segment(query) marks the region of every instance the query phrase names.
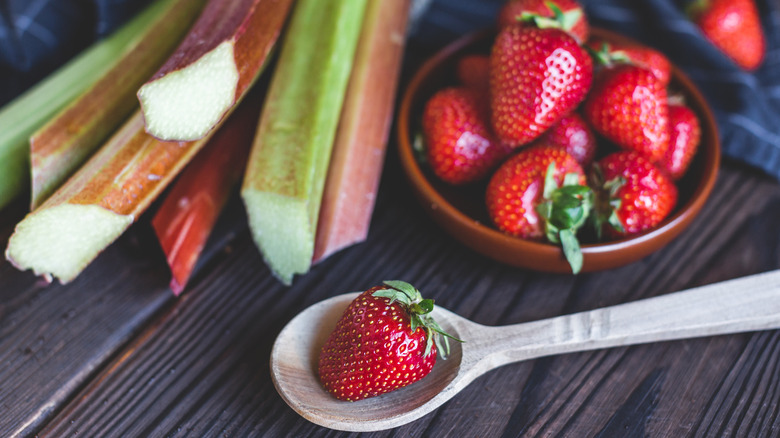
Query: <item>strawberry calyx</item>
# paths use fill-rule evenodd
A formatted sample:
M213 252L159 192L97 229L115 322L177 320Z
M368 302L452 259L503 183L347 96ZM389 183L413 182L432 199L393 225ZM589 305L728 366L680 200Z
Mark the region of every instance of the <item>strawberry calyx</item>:
M633 60L622 50L613 50L608 42L604 41L598 49L594 48L589 45L585 45L584 47L593 60L595 65L604 68L608 68L617 64L628 63L633 64Z
M578 8L563 12L559 6L552 1L544 2L553 14L553 17L546 17L533 12L525 11L519 16L518 20L525 23L531 23L542 29L548 29L552 28L562 30L569 33L577 23L583 16L583 11Z
M594 201L594 194L590 187L580 184L580 176L575 173L569 173L564 176L563 183L559 186L555 179L555 163L551 162L546 170L542 201L537 205L537 213L544 219L546 236L549 241L561 245L565 256L574 274L580 273L583 262L583 257L577 235L578 230L587 223Z
M625 233L625 229L622 222L617 214L622 202L618 194L619 190L626 184L625 176L619 175L605 182L602 171L598 164L594 164L592 174L593 186L597 188L595 195L596 214L593 215L594 226L597 236L597 240L601 241L603 228L607 224L621 234Z
M410 320L411 332L413 333L421 326L426 333L426 346L423 357L428 356L434 345L442 359L446 359L450 353L449 338L459 342L464 342L445 332L430 314L434 308L434 301L430 299L424 299L419 290L407 282L395 280L383 281L385 288L375 291L371 296L388 298L391 304L398 302L407 313Z

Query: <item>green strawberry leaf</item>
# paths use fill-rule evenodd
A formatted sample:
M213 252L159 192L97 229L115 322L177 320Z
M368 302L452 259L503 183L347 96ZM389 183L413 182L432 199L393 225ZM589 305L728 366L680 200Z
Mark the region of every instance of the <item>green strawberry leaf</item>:
M418 313L422 315L430 313L433 310L434 306L434 301L431 299L425 299L416 304L416 308L415 309Z
M580 175L574 172L571 172L564 175L564 178L562 186L579 186L580 184Z
M608 223L613 227L620 233L625 233L625 229L623 223L619 218L617 214L617 208L614 208L611 213L608 217ZM619 200L618 203L619 205Z
M419 164L423 165L427 163L426 144L424 136L422 132L417 132L414 136L412 143L413 154L418 162Z
M558 184L555 180L555 163L554 161L549 164L545 173L544 185L543 190L543 199L550 199L558 188Z
M583 257L579 243L576 237L575 232L570 229L565 229L560 231L559 235L564 254L572 269L573 274L577 274L581 271L583 263Z

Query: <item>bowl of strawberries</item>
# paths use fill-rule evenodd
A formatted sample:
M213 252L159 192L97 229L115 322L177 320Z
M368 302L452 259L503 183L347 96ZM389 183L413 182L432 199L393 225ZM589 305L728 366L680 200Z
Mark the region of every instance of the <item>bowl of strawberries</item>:
M558 273L580 273L614 268L636 261L662 248L688 227L704 205L716 180L720 161L718 131L710 108L692 81L657 50L607 30L589 27L583 11L574 0L510 0L500 12L496 28L463 36L426 61L412 78L402 97L397 123L400 160L415 194L431 217L456 239L476 251L503 263L533 270Z

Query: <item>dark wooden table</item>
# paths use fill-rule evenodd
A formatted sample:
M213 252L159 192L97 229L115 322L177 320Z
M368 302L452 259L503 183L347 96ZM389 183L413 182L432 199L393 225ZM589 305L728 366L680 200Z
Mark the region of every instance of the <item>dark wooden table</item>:
M183 296L175 298L167 288L168 272L145 217L68 286L48 285L2 261L0 270L0 436L166 437L171 436L346 436L315 425L296 415L275 392L269 373L269 355L275 335L298 312L313 303L337 294L367 288L385 279L402 279L413 283L444 307L488 326L510 324L606 306L775 269L780 265L780 184L754 171L726 159L712 197L691 228L660 252L623 268L576 276L543 274L498 264L463 247L438 228L415 201L401 173L392 139L368 241L333 255L287 288L272 278L250 238L242 206L236 197L228 208L191 285ZM506 366L482 377L437 411L401 428L367 436L601 436L605 437L780 436L780 331L770 331L669 342L552 357ZM0 212L0 241L3 246L24 209L19 204Z
M714 194L693 226L665 249L641 261L619 269L577 276L541 274L504 266L469 251L440 231L413 200L391 151L387 162L371 232L366 242L336 254L286 288L271 277L249 237L240 203L235 201L221 223L220 236L210 244L211 252L187 292L176 300L167 288L168 273L143 220L109 249L79 278L67 286L47 285L3 262L0 272L0 436L341 436L299 418L277 395L270 379L268 359L273 339L288 320L310 304L336 294L368 287L384 279L405 279L417 285L444 306L481 323L495 325L521 322L624 302L777 268L780 257L780 187L776 182L726 161ZM774 331L661 343L552 357L503 367L483 377L437 411L407 426L374 436L777 436L780 432L780 332ZM20 208L3 212L0 239L6 240Z

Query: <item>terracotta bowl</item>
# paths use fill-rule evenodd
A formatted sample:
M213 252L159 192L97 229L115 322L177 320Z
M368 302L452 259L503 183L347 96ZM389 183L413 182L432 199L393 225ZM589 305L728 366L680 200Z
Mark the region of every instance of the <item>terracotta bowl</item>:
M571 269L558 246L511 237L494 228L487 214L484 199L485 184L466 187L453 187L437 180L430 171L417 161L413 147L414 136L420 131L421 115L424 104L433 93L446 86L456 84L454 73L457 58L469 53L488 53L495 33L487 30L465 36L450 44L426 62L415 74L404 93L398 116L398 144L401 163L416 196L433 219L447 232L469 248L505 264L546 272L571 273ZM670 88L684 95L687 103L699 116L702 129L701 144L687 173L679 183L679 200L675 211L659 226L643 234L620 240L597 243L581 242L584 259L582 272L610 269L637 261L666 245L688 226L700 211L709 195L716 179L720 161L720 149L717 129L712 113L701 94L689 78L674 66ZM594 36L628 39L600 29L591 29Z

